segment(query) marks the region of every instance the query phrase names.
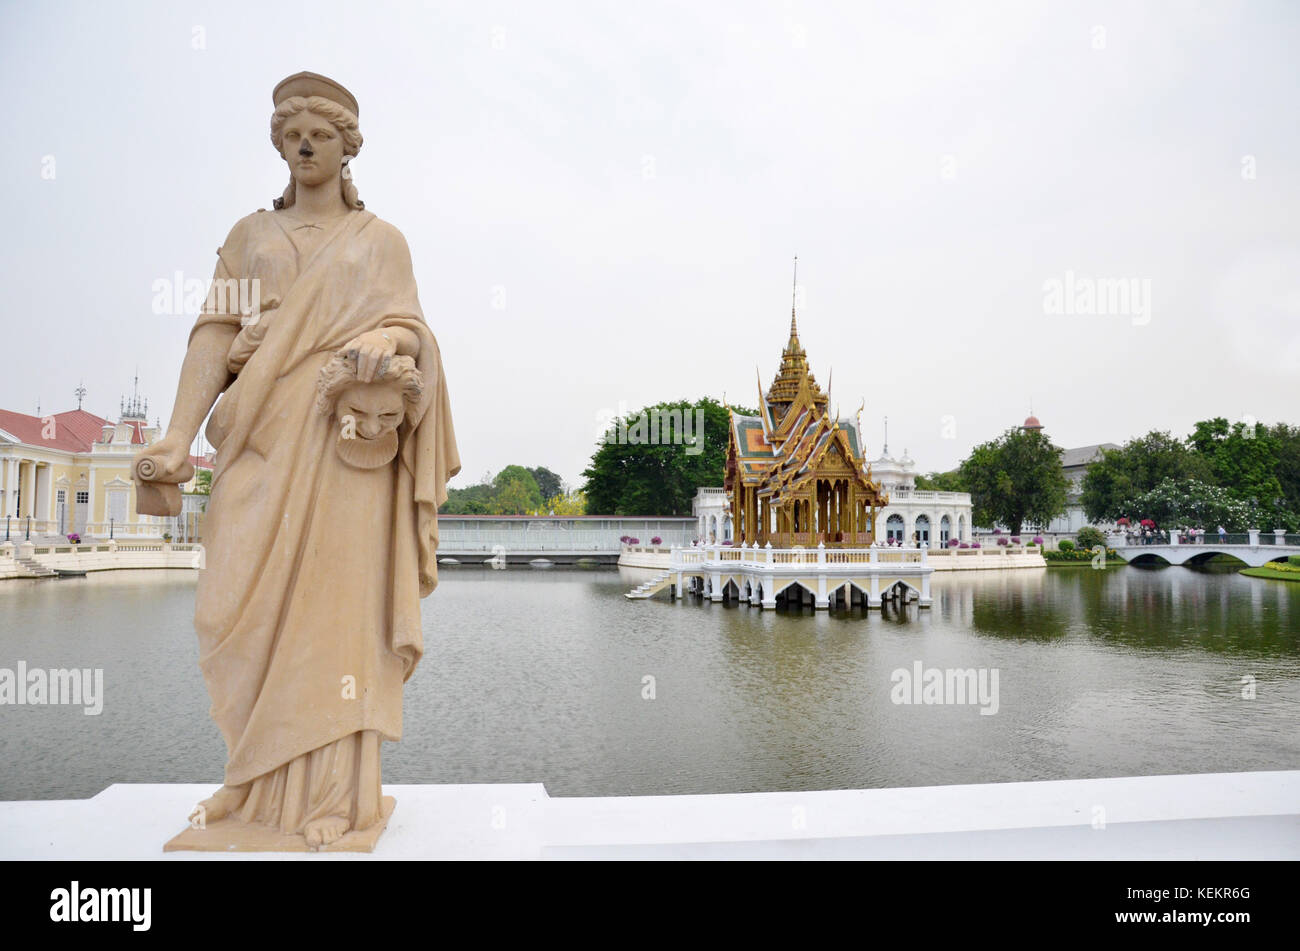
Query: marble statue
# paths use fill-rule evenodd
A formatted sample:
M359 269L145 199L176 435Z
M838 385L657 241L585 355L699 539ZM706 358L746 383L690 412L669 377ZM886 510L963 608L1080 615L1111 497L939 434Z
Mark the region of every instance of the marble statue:
M191 474L189 446L211 409L205 434L217 453L203 536L205 564L197 584L195 623L212 714L227 744L224 785L190 814L191 826L166 845L167 850L372 849L395 804L381 793L380 746L402 735L402 690L423 654L420 601L436 587L437 509L460 465L438 345L421 312L407 244L398 230L363 207L348 166L361 147L357 101L343 86L318 74L302 72L283 80L274 89L270 139L289 167L291 181L272 211L260 210L238 221L220 248L211 293L190 334L167 434L137 456L138 506L143 514L174 514L180 499L174 488ZM255 288L252 295L218 293L238 283Z

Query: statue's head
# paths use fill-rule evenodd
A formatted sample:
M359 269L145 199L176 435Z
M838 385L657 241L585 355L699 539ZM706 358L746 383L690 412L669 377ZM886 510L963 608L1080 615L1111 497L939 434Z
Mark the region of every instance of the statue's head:
M361 382L357 376L357 361L353 352L335 354L320 372L317 388L317 407L324 414L331 416L338 427L335 450L343 461L356 468L371 469L388 464L396 456L399 446L398 428L410 410L418 405L423 389L423 379L412 357L393 356L371 382Z
M271 121L271 141L289 166L291 176L289 185L282 196L275 201L276 209L294 205L297 185L316 186L338 179L343 199L350 209L364 207L352 182L348 163L359 151L363 142L358 123L359 108L354 97L345 88L324 76L304 71L287 78L277 85L273 93L275 108Z

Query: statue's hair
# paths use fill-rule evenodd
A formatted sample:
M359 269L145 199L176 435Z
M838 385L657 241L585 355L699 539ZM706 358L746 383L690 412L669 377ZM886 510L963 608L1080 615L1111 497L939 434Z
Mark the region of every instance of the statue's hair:
M284 100L275 110L271 119L271 140L278 153L283 153L283 127L288 119L305 110L309 111L326 119L333 125L344 141L344 156L354 156L358 154L363 142L356 115L344 107L328 99L316 96L308 97L295 96ZM364 203L359 199L357 189L346 173L341 179L342 196L347 207L355 209L364 208ZM273 204L276 209L291 207L296 199L296 184L291 174L289 183L281 197L275 199Z
M356 357L345 351L340 351L322 368L318 376L316 405L319 411L326 415L332 414L336 397L346 388L358 383ZM380 373L375 376L371 383L395 382L399 386L408 411L418 403L423 393L424 382L412 356L394 355Z

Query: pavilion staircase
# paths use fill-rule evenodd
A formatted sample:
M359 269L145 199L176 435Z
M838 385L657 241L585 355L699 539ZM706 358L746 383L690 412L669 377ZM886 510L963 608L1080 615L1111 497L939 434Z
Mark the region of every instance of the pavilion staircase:
M14 560L17 565L26 575L39 578L58 576L56 571L42 564L32 557L24 558L15 556Z
M661 572L650 580L640 585L632 591L625 594L628 599L647 599L672 584L671 577L673 573L670 569Z

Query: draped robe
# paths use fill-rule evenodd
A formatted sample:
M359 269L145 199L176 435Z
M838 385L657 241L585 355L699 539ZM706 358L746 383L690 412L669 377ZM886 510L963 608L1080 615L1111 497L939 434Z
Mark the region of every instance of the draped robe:
M460 467L438 346L421 313L408 249L400 232L368 211L354 210L319 229L303 229L276 212L258 212L239 220L219 252L216 279L259 280L261 311L256 314L220 313L211 296L194 329L216 322L242 328L230 347L229 368L233 378L214 408L205 433L217 452L204 535L206 562L196 593L196 626L212 715L227 743L226 786L247 788L241 817L298 833L307 820L341 814L361 829L378 815L379 740L399 740L402 732L402 689L423 651L419 601L436 587L437 507L446 499L446 482ZM399 427L399 452L394 462L375 470L353 469L336 455L337 422L315 408L317 374L330 357L360 332L399 326L417 334L424 393Z

